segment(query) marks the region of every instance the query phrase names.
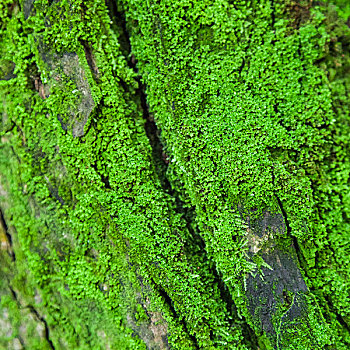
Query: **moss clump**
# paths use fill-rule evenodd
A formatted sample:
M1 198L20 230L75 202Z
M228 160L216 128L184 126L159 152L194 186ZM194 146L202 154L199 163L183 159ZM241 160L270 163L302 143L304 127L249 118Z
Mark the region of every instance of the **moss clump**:
M349 173L349 130L348 74L350 33L336 6L266 0L256 1L145 2L126 0L107 4L103 1L25 1L19 6L0 0L0 8L7 8L1 18L0 49L6 79L0 80L1 116L0 174L8 205L5 216L20 244L14 250L21 264L28 266L30 285L38 290L43 302L40 310L46 319L54 348L183 349L226 349L271 348L288 349L346 348L349 344L348 261L350 204L347 196ZM24 295L32 293L24 288L27 282L17 288ZM160 139L152 116L161 132Z

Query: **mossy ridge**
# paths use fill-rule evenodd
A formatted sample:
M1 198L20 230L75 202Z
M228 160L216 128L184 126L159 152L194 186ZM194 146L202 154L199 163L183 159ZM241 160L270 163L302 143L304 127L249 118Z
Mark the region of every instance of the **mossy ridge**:
M40 296L32 279L28 275L29 271L25 265L20 263L23 257L15 255L17 251L18 244L9 233L3 217L0 210L0 236L1 240L0 255L0 310L1 314L0 341L0 347L3 349L10 349L21 348L24 344L33 349L37 349L41 345L42 349L52 349L49 335L46 331L45 319L40 314Z
M327 19L321 7L310 8L310 20L294 30L286 18L284 5L277 1L237 2L218 1L214 3L172 2L164 1L160 4L151 2L123 1L131 35L132 50L138 61L138 67L147 86L148 101L170 155L173 178L179 177L186 188L192 205L196 205L198 223L205 238L207 251L212 257L233 290L240 273L250 270L252 266L247 265L240 244L245 235L245 228L237 214L237 203L244 202L244 206L253 209L259 208L258 217L265 209L276 211L276 196L282 204L290 226L290 234L299 240L298 247L311 262L310 252L316 253L327 241L337 245L336 255L346 260L348 256L344 238L341 245L337 243L330 226L331 206L327 209L329 197L337 203L337 213L347 212L348 205L340 194L348 189L347 149L332 150L332 144L338 134L343 145L349 145L347 128L348 120L344 113L333 109L339 99L329 84L329 79L318 63L325 57L334 31L326 25ZM341 290L337 285L347 285L349 263L341 263L341 274L329 269L324 280L313 275L314 282L308 281L308 285L317 284L311 291L319 296L326 282L330 288ZM342 327L330 320L328 311L324 309L323 313L331 327L332 340L323 338L320 347L330 342L346 348L348 341ZM321 206L320 194L315 194L315 188L322 189L322 182L328 185L336 179L341 182L340 186L331 185L333 192ZM332 297L340 303L332 310L339 315L348 307L343 294L337 293ZM336 215L344 237L348 220ZM324 176L336 158L340 167ZM344 27L334 38L348 35ZM338 81L334 88L344 91ZM306 273L311 268L303 264ZM235 253L234 264L229 261ZM326 330L315 330L316 335ZM325 214L319 216L320 207ZM312 311L318 307L310 305Z
M190 333L194 333L200 346L211 346L241 348L239 326L233 331L229 326L229 316L210 275L206 275L207 269L202 263L200 257L181 256L181 250L187 235L180 217L172 213L173 206L171 198L163 194L151 168L150 150L137 107L127 92L119 87L120 75L132 84L132 73L126 66L118 52L110 53L111 38L107 37L99 42L94 38L82 36L92 45L101 77L98 86L91 85L95 102L103 98L99 112L90 116L95 119L90 129L81 139L73 138L62 129L59 121L55 116L66 111L61 108L61 96L54 92L44 100L27 88L27 77L23 74L11 84L18 84L16 91L10 90L6 97L15 104L7 106L8 114L17 125L13 130L14 137L9 141L20 159L21 164L9 164L11 169L20 169L21 180L27 186L25 198L32 196L39 205L45 204L48 214L44 216L39 210L37 221L29 220L25 203L18 196L23 196L21 183L14 183L11 187L20 193L14 200L18 202L13 208L13 217L17 218L20 213L24 220L15 223L24 248L30 259L35 277L40 280L44 271L46 278L50 278L50 274L40 261L40 254L33 255L30 244L40 246L41 226L46 225L55 227L61 218L63 227L68 224L72 234L79 244L70 254L68 260L63 260L48 253L45 257L53 260L57 268L56 274L68 283L70 296L78 297L83 295L103 303L104 296L95 288L99 274L103 274L102 265L95 266L96 261L86 265L87 259L81 255L89 252L91 237L95 237L92 243L102 245L99 236L103 236L107 222L110 226L113 234L115 223L122 235L130 240L131 249L130 253L131 261L137 261L141 266L141 275L154 280L156 285L162 285L173 300L174 306L180 312L179 317L185 320ZM192 346L178 321L165 313L168 321L174 346L181 348ZM57 181L50 168L62 163L67 174L57 191L63 203L53 201L49 186ZM29 112L24 109L19 119L14 112L19 91L28 93L31 108ZM58 42L56 49L82 52L79 41L70 41L68 48ZM150 252L156 258L155 267L150 268L147 262ZM59 38L58 33L49 33L45 40L50 43L50 37ZM203 320L203 305L207 305L207 320ZM39 65L43 82L46 78L43 65ZM152 242L154 233L159 235L158 240L164 242ZM40 19L39 5L33 10ZM35 19L31 16L27 18L32 27ZM179 255L178 261L172 261L177 251ZM106 58L112 58L112 64L107 64ZM187 315L181 305L190 311ZM32 157L31 153L37 153L39 157ZM74 207L64 207L74 202ZM141 234L146 227L149 232ZM135 240L141 240L138 247ZM108 93L104 97L100 91ZM44 181L47 173L49 181ZM184 293L177 299L182 289ZM45 230L50 234L51 228ZM201 306L196 309L193 304ZM111 214L115 219L110 221ZM15 61L21 62L20 57Z
M33 349L65 349L69 348L80 349L105 349L106 347L131 349L136 348L145 349L134 339L127 340L126 333L121 336L114 335L116 328L115 322L112 318L111 312L100 304L90 299L74 301L70 295L60 290L61 286L58 274L53 274L46 270L46 282L50 283L50 287L40 286L34 278L27 263L27 256L15 240L14 244L15 260L11 262L11 273L4 271L5 293L1 299L1 310L5 312L6 308L11 315L9 320L13 336L19 339L23 347ZM11 339L5 338L1 344L4 348L12 349L17 347L11 345ZM11 226L12 237L16 238L15 232ZM10 289L10 293L6 293L6 289ZM50 280L54 276L56 281ZM47 259L46 263L52 265ZM2 263L2 269L6 266Z
M332 108L336 117L330 123L331 137L328 141L328 155L321 166L317 164L308 174L311 180L317 211L315 230L318 234L314 245L307 241L300 245L301 259L310 287L319 299L321 305L325 305L325 316L327 320L337 331L335 337L344 337L346 346L350 343L349 332L349 298L342 291L350 288L349 283L349 238L347 232L349 232L349 221L348 180L350 172L349 163L350 150L349 137L350 133L349 120L349 67L350 58L349 53L350 31L347 24L339 17L339 9L330 3L318 9L324 14L322 23L329 34L325 47L325 55L317 61L317 65L326 75L332 100Z
M11 209L16 225L19 229L22 240L21 245L27 256L22 259L23 267L27 265L26 259L30 262L32 270L40 287L44 290L45 301L47 305L47 310L51 317L50 327L55 328L56 338L56 346L60 349L60 341L63 340L63 347L84 348L104 348L104 341L97 337L92 339L88 328L100 323L101 317L104 317L104 328L109 327L108 336L112 336L121 317L120 312L110 311L106 312L90 303L90 307L87 303L71 304L72 296L67 293L69 297L56 294L57 289L64 294L62 279L64 280L64 271L48 271L48 266L52 266L58 270L68 263L55 255L56 248L60 256L60 250L57 244L51 254L44 254L43 258L56 262L45 267L48 260L40 262L40 255L28 249L29 242L39 246L44 243L43 238L39 232L44 228L51 235L50 240L52 244L64 236L63 242L67 242L67 226L61 232L56 225L66 219L64 211L60 209L58 205L48 198L48 193L49 186L41 186L39 178L43 179L44 175L55 176L55 171L48 172L47 165L38 141L34 137L27 142L28 149L23 149L24 135L19 125L14 127L18 130L19 138L17 143L16 136L10 141L5 139L10 138L8 134L2 138L2 151L1 172L4 177L14 181L7 187L11 189L14 202ZM12 81L10 85L4 86L3 92L9 102L3 106L7 109L6 114L8 118L12 117L12 122L18 122L17 114L12 113L16 107L16 101L25 102L23 98L28 97L28 103L23 103L30 107L30 98L32 98L35 109L24 114L27 118L29 113L33 112L32 116L41 111L43 105L34 101L40 99L26 86L29 79L25 76L27 72L23 71L21 75L22 80ZM118 332L122 335L107 340L113 347L134 349L139 348L144 348L139 340L130 338L131 334L123 326L118 328L124 333ZM28 197L28 191L36 193L40 203L46 207L48 212L47 217L40 212L40 208L35 208L36 212L41 218L39 222L32 218L27 201L32 202ZM35 159L31 160L27 153L31 149L41 155L42 160ZM8 44L7 49L12 48L16 50L24 48L16 42L14 46ZM30 179L24 184L15 182L29 175ZM122 263L125 259L124 255L122 260L119 264L114 258L115 269L119 266L123 270ZM111 300L112 308L117 301L118 294L116 293ZM133 297L125 300L132 310ZM62 189L68 188L69 181L66 181L60 189L60 195ZM81 328L79 322L86 322L90 326ZM11 146L6 143L11 143L16 154L11 153ZM122 271L121 276L131 275L126 271ZM52 159L52 168L59 162ZM111 284L119 284L119 279L114 282L112 278ZM105 242L106 247L110 250L110 244ZM37 175L35 179L30 178L32 174ZM91 306L97 310L95 315ZM20 161L19 165L16 161L16 156ZM100 253L107 254L101 248ZM80 326L79 334L75 331ZM57 181L53 180L54 184L58 185ZM54 215L58 212L64 215ZM19 170L23 172L19 177ZM108 320L112 315L113 320ZM11 49L7 54L11 55ZM122 248L116 250L122 252ZM46 284L51 279L50 284ZM56 284L54 280L59 280ZM9 101L13 102L12 106ZM108 276L107 272L104 277Z
M28 266L34 278L33 285L40 289L43 300L43 312L47 315L53 341L57 349L70 347L79 349L104 348L104 343L117 348L144 348L138 340L131 338L131 331L127 332L123 326L118 327L123 315L120 310L129 304L131 311L134 299L121 294L116 288L107 299L103 296L105 284L114 286L120 284L119 274L126 279L125 284L133 280L133 275L125 267L125 257L121 246L117 251L121 252L121 258L109 252L110 248L110 242L100 242L96 239L92 239L92 244L101 255L98 260L91 251L85 251L89 247L70 246L72 239L69 226L60 224L65 217L61 215L55 215L55 204L45 210L32 199L25 198L22 185L12 182L9 186L13 192L17 189L19 198L10 202L11 208L7 211L8 215L12 215L16 224L21 242L21 250L24 254L21 259L17 258L19 266ZM14 157L2 151L1 164L16 173L17 168L6 160ZM90 336L96 332L100 334L105 334L106 340ZM18 178L18 176L10 175L2 169L2 173L7 178ZM25 290L22 284L17 287L21 293ZM112 311L118 301L121 307ZM45 199L46 206L54 201ZM116 327L120 330L119 334L114 335ZM74 301L85 295L85 300ZM137 289L137 279L133 289ZM83 288L85 282L87 290ZM105 273L102 279L100 274ZM21 157L23 167L24 161ZM76 278L72 277L77 274ZM91 295L94 290L95 294Z
M130 140L126 140L126 146L124 146L128 148L128 151L125 150L127 149L123 149L124 152L120 152L120 154L124 154L123 155L122 159L118 159L116 154L109 154L109 160L113 160L114 166L116 169L118 165L120 167L119 168L118 172L114 173L114 169L109 169L109 173L103 174L108 177L108 187L109 185L112 189L115 185L114 181L113 176L119 176L119 182L116 183L119 184L121 180L126 181L130 181L130 178L133 179L135 178L135 181L138 182L138 176L135 177L134 172L135 171L134 167L137 165L140 167L144 174L143 173L144 178L148 172L145 167L141 167L144 166L145 162L140 156L140 150L135 150L133 156L136 157L135 162L134 161L128 165L133 167L133 173L129 173L125 171L125 165L124 166L124 172L122 176L122 180L120 177L120 169L122 169L122 164L119 163L125 161L125 155L129 154L133 151L131 147L132 147L132 144L130 144ZM143 220L141 216L141 218L137 216L137 212L135 212L135 216L134 217L130 217L130 213L128 220L130 220L130 222L124 222L125 218L124 217L120 223L120 226L124 226L123 228L125 233L127 229L128 230L131 231L130 228L137 226L137 220ZM132 191L134 184L128 184L127 187L129 187L129 192L131 192L126 199L129 203L118 204L122 206L120 211L125 209L125 213L129 213L128 205L130 208L130 204L136 199L138 199L137 196L133 196ZM113 137L107 127L106 121L104 121L104 125L103 130L100 131L100 134L105 133L109 134L105 138L103 134L99 136L104 140L102 141L108 140L109 144L107 145L113 147L113 141L109 137ZM126 127L125 126L125 120L118 120L119 125L118 126L115 122L113 125L124 129L123 131L129 133L130 133L129 138L133 139L132 135L132 131L127 131ZM117 199L121 202L119 198L114 198L113 197L113 193L111 193L109 198L111 207L116 207L117 203L116 199ZM125 195L122 188L118 189L119 193L115 196L121 196L122 201L125 201ZM147 198L142 198L140 199L146 208ZM171 263L169 262L163 266L167 266L168 271L167 272L168 275L171 266ZM204 337L204 333L202 329L202 331L197 333L197 337ZM163 229L163 233L165 233L164 230L165 225L164 224L164 219L158 219L162 224ZM186 276L183 281L182 281L177 285L181 288L181 284L185 284ZM164 213L164 217L171 218L171 214L167 213ZM96 165L98 171L99 170L103 172L106 169L99 169L99 164ZM162 198L157 194L155 193L156 198L160 200ZM157 259L161 258L159 257L160 253L158 249L159 245L156 250L158 251L157 255L158 255ZM163 276L165 277L171 281L173 279L169 276ZM158 216L159 215L161 208L158 209L153 212L158 212ZM122 145L120 139L118 145L121 149ZM139 249L138 251L137 249L137 257L140 259ZM108 117L112 120L110 113L110 111L108 111ZM145 146L142 146L141 154L145 152L143 148ZM148 223L145 222L144 225L149 225L149 219L147 219ZM153 211L150 209L151 205L149 205L148 208L150 210L150 214ZM111 84L109 81L109 85L108 88L111 89ZM108 106L109 102L109 101L105 100L105 102ZM177 287L174 291L175 291L176 294L178 292ZM104 110L101 110L101 115L103 115ZM173 299L174 303L178 302L179 301ZM138 131L139 133L140 129L139 124L137 132ZM152 237L146 237L149 241ZM173 290L171 290L170 295L174 294L173 293ZM152 197L152 194L148 194L147 196ZM167 248L170 254L170 252L169 245ZM147 185L143 184L146 190ZM142 193L140 197L145 197ZM172 252L172 257L174 257L174 252ZM140 243L143 244L141 245L145 244L145 241ZM224 330L223 326L220 332ZM115 133L115 129L113 129L113 133ZM202 272L205 270L203 269L200 271ZM181 227L180 226L179 230L183 228ZM123 110L123 113L125 113L125 110ZM171 238L174 240L175 238L176 237ZM177 278L179 277L177 272ZM169 293L168 289L166 293ZM191 317L190 313L188 317ZM198 304L202 303L203 302L199 302ZM151 193L151 188L149 190ZM164 241L164 236L162 238ZM94 147L96 148L95 145L94 143ZM93 179L96 180L96 177ZM111 124L112 126L112 122L111 120ZM105 156L107 157L107 153ZM150 177L151 179L151 175L150 173ZM165 243L169 244L169 242ZM175 245L175 242L171 242L174 243ZM209 341L210 343L210 340L206 340ZM106 205L106 203L103 204ZM165 210L168 211L168 209ZM179 283L179 281L176 282ZM106 110L107 112L107 107ZM146 161L147 163L147 158ZM139 171L141 170L136 170ZM157 242L156 245L157 247ZM179 267L178 265L177 268Z
M68 187L75 183L71 174L63 181L57 180L66 174L60 172L62 168L60 157L53 153L58 153L57 148L51 152L51 160L43 150L41 139L45 134L40 127L40 118L36 118L38 122L37 128L29 118L41 115L45 118L50 110L45 107L37 94L27 87L29 81L26 70L21 75L22 81L11 81L16 88L9 89L10 85L4 86L4 94L7 99L5 105L7 117L12 119L18 132L11 138L8 133L3 139L2 169L1 173L14 182L7 186L12 190L13 204L10 210L20 234L22 248L25 252L36 281L43 290L48 309L53 319L49 324L54 328L56 322L56 344L59 349L60 339L64 339L66 346L77 348L103 348L104 340L91 336L90 332L100 323L101 317L104 317L105 330L112 339L107 339L111 346L118 348L143 349L144 345L136 338L131 337L131 330L127 330L123 325L118 326L122 317L126 317L128 309L132 313L136 295L122 295L115 289L109 300L96 293L98 278L92 278L93 274L105 272L103 280L110 274L104 270L111 268L116 277L108 280L113 286L122 283L118 278L125 279L124 285L134 283L133 289L137 291L138 280L128 267L125 269L126 262L122 246L115 250L123 255L119 262L115 256L106 260L105 257L111 256L109 241L94 239L91 243L104 258L96 265L89 256L88 247L69 247L72 231L65 223L69 218L56 200L52 201L49 180L57 187L62 200L71 205L72 194ZM26 120L22 126L17 114L13 113L18 100L24 101L24 95L28 98L27 106L34 107L22 115ZM72 296L75 300L79 293L79 283L84 291L84 280L89 283L90 293L85 293L85 297L96 300L86 303L78 301L71 306ZM64 291L68 281L72 282L74 274L79 275L76 279L78 290ZM26 141L22 127L32 132ZM47 247L43 234L48 234L47 240L51 246ZM79 322L85 322L89 326L81 328ZM116 327L120 330L119 335L113 336ZM105 306L101 310L96 302ZM115 305L121 305L120 309L115 309ZM24 183L16 183L20 178ZM91 297L93 290L97 295ZM13 49L18 49L15 42ZM121 308L127 309L123 314ZM99 226L97 219L94 225ZM18 165L16 157L21 161ZM105 218L101 224L106 224ZM33 214L37 216L35 221ZM50 248L49 254L46 248ZM33 210L28 209L31 205ZM68 199L65 192L69 194Z

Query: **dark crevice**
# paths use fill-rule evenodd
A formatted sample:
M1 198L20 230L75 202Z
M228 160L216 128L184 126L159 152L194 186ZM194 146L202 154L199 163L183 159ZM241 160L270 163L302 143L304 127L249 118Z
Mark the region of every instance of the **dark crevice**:
M159 180L164 191L174 197L174 192L166 176L167 166L169 162L168 157L164 150L164 146L160 137L161 133L156 124L153 117L149 112L149 108L147 103L146 88L142 82L140 75L136 79L139 88L135 92L135 94L138 98L145 122L145 131L150 143L152 150L152 157L154 164L156 173ZM111 18L117 25L121 31L120 38L121 45L127 60L128 65L138 74L138 70L135 58L131 51L131 44L124 13L118 10L116 3L113 0L106 3L109 9ZM127 86L123 86L124 90L127 90ZM123 84L122 79L120 84Z
M2 130L4 131L0 130L0 135L4 135L13 131L16 125L11 119L10 123L11 121L11 124L8 129Z
M149 112L149 108L147 103L146 88L142 82L140 75L135 79L138 83L138 88L135 93L139 100L145 122L145 130L152 149L152 157L155 167L155 171L164 191L172 195L175 193L171 190L171 186L166 176L166 172L168 163L168 157L164 151L164 147L160 139L161 132L157 127L153 117ZM109 1L108 5L112 18L117 20L117 23L122 32L120 38L124 52L128 59L127 60L129 67L133 69L138 74L138 69L136 65L136 60L131 51L130 37L126 25L126 20L124 14L118 11L117 7L114 1ZM124 90L128 90L126 86L123 86ZM122 79L121 82L123 84Z
M233 321L239 319L236 305L233 300L232 296L220 273L218 271L214 262L208 258L207 254L203 253L205 250L205 243L203 238L193 229L192 224L192 219L185 217L186 225L192 239L192 246L185 243L185 250L193 253L193 246L198 245L200 248L199 254L201 254L204 259L204 263L210 262L208 263L209 269L210 274L214 276L214 282L218 289L220 294L220 298L225 304L229 315L233 317ZM248 323L244 322L241 326L242 328L242 332L245 336L243 340L249 344L245 344L251 347L251 349L258 349L258 340L256 335L254 331ZM180 210L185 211L185 214L192 209L188 208L184 208L180 205L183 203L179 200L177 211L180 212Z
M339 313L330 298L326 293L322 293L323 296L331 310L331 314L332 313L336 316L337 320L343 328L344 327L349 333L350 331L350 326ZM294 246L295 247L299 263L305 274L308 279L311 280L312 278L308 275L307 266L297 239L296 237L292 237ZM335 254L334 250L329 246L328 247L333 252L333 256ZM311 286L310 287L311 291L316 289ZM316 261L316 267L318 263Z
M220 295L222 301L224 301L226 305L230 315L233 315L235 319L238 319L238 314L236 305L233 300L228 288L224 282L222 276L221 277L214 266L209 270L214 276L215 281L218 287ZM250 349L254 350L258 349L258 340L256 335L254 331L248 323L244 322L245 323L241 324L244 341L246 345L250 347Z
M145 91L144 85L139 81L139 89L136 91L140 99L141 106L143 113L143 117L145 121L145 131L150 143L152 151L152 158L155 166L155 170L158 178L164 191L169 194L173 196L174 192L169 181L166 176L166 174L168 163L168 157L164 151L163 145L160 139L161 132L157 127L153 118L149 113Z
M47 183L47 184L50 194L49 196L54 199L56 200L63 206L65 205L65 201L63 199L59 194L58 188L55 188L51 183L45 176Z
M294 245L299 264L300 267L303 271L308 280L312 280L313 278L309 276L308 271L308 265L304 257L302 250L298 241L297 237L290 235L292 237L293 245ZM341 326L345 328L350 333L350 326L339 313L330 298L326 293L322 293L323 298L327 301L327 303L331 310L330 312L334 314L337 320ZM283 208L282 203L279 202L280 207L284 217L286 221L286 226L289 227L289 224L287 220L287 216ZM327 247L332 253L335 260L336 258L336 253L333 247L328 243ZM319 252L316 252L315 262L315 266L319 265L318 261L318 256ZM316 287L308 286L311 290L316 292ZM313 191L315 191L314 187L312 186Z
M271 16L271 25L273 29L275 25L275 14L276 10L275 5L275 0L271 0L271 7L272 11Z
M18 334L17 333L16 339L18 339L22 347L22 349L20 350L25 350L26 348L25 343L21 336Z
M97 104L97 105L94 109L90 115L90 124L89 122L86 131L85 128L86 124L84 127L84 131L85 129L84 135L88 135L88 134L92 128L96 129L97 125L97 121L96 121L102 113L103 104L99 103L101 104Z
M111 189L111 186L109 181L109 177L103 174L97 169L97 165L92 163L91 166L96 172L100 177L101 181L104 185L106 189Z
M0 223L3 227L5 231L7 238L11 246L12 246L12 238L9 234L8 231L8 227L4 219L1 208L0 210Z
M81 45L82 44L87 62L96 80L97 79L98 79L100 75L99 72L97 65L90 46L89 45L85 40L80 40Z
M110 185L108 176L106 176L102 174L101 175L101 180L104 184L106 189L111 189L111 186Z
M192 341L196 349L200 348L197 341L196 337L193 335L191 335L187 328L187 325L185 321L180 319L180 318L175 309L173 305L173 302L169 296L164 289L160 285L156 284L154 280L151 277L151 280L155 288L159 294L163 299L168 306L175 319L179 320L184 329L184 330L189 337Z
M330 298L326 293L322 293L322 297L327 301L327 305L329 306L330 310L329 312L335 315L337 320L341 326L345 328L349 333L350 331L350 326L338 312L336 308ZM294 236L293 238L293 242L296 248L297 256L298 254L299 261L303 261L304 260L297 240ZM307 268L303 268L303 270L305 274L308 279L312 279L308 274ZM316 288L310 286L311 291L316 291ZM305 262L303 266L308 266Z
M8 282L8 287L13 298L17 304L19 309L25 309L25 308L29 309L31 313L35 316L35 318L43 324L45 332L44 334L45 338L49 345L52 350L56 350L50 338L50 333L48 325L45 319L41 316L40 315L35 308L31 305L22 306L20 302L16 292L11 285L9 280L7 280ZM24 348L24 343L22 340L21 344Z
M12 287L9 280L7 279L9 289L11 294L13 298L20 307L20 308L22 307L19 302L17 295L17 294Z
M279 197L278 197L275 193L278 204L278 205L280 209L285 223L286 231L287 235L290 236L291 236L291 229L290 224L288 219L287 214L283 206L282 202ZM293 238L295 238L294 236Z
M337 320L341 325L343 327L350 333L350 327L346 321L343 318L336 310L333 303L329 297L330 296L325 296L325 298L328 304L332 310L332 311L336 316Z
M10 294L17 304L19 309L28 308L44 326L45 332L45 338L47 341L51 349L55 349L52 342L50 338L49 329L49 328L45 319L39 315L39 314L36 309L32 306L31 305L23 307L20 302L16 292L12 286L10 281L7 277L7 284L10 291ZM0 223L4 229L5 231L6 236L10 246L10 251L8 252L11 258L15 264L16 260L15 254L13 250L13 241L11 236L8 232L8 227L5 220L1 208L0 210ZM18 335L17 337L21 344L24 350L25 346L23 339Z
M115 0L106 0L106 3L110 13L110 17L113 22L113 23L119 30L120 31L121 30L119 38L119 42L120 42L123 53L126 57L131 54L131 46L129 34L126 25L126 19L124 13L118 10L117 4ZM129 66L132 61L128 60ZM133 66L129 67L135 68L134 64Z
M157 175L161 183L163 190L171 195L175 195L166 176L167 166L169 162L168 157L164 150L164 146L160 138L161 133L156 124L153 117L149 112L149 108L147 103L146 88L142 82L140 75L135 79L138 83L138 89L134 92L138 98L145 122L145 130L152 149L152 157ZM116 19L118 25L122 32L120 38L124 52L128 59L127 60L129 67L133 69L138 74L138 70L135 58L131 51L130 37L126 25L126 20L124 14L118 11L117 7L114 1L109 1L108 6L112 19ZM124 90L128 90L126 86L123 86ZM122 79L120 83L123 83Z
M154 163L156 173L164 192L167 193L175 199L175 211L181 214L186 223L186 227L189 233L188 241L185 244L185 252L193 251L194 246L199 247L198 251L207 263L209 259L205 253L205 242L198 232L193 229L192 225L194 214L194 207L188 208L176 192L172 187L166 175L169 161L168 156L164 150L164 146L161 139L161 132L157 126L153 117L149 112L149 107L147 103L146 88L142 82L140 75L136 78L139 87L136 91L145 122L145 131L152 149L152 159ZM117 19L118 23L122 30L121 41L123 45L125 56L129 57L128 62L129 67L138 73L137 63L135 58L131 51L131 44L124 14L118 11L113 0L108 6L112 15ZM221 298L224 302L229 315L233 316L234 320L238 318L235 304L227 287L219 275L213 262L209 261L210 271L215 276L215 282L219 290ZM258 342L255 334L252 328L245 322L242 326L242 330L244 334L248 335L250 346L254 345L253 349L257 349ZM176 319L180 319L173 306L173 302L165 290L157 286L158 291L170 308ZM181 321L186 332L191 338L196 345L197 343L195 336L191 336L188 331L185 321ZM246 62L244 58L240 70L244 68Z
M246 61L243 57L242 62L242 63L238 70L239 76L241 76L241 74L244 68Z
M164 191L168 193L172 192L170 183L166 177L167 158L163 150L163 146L160 140L160 132L157 127L152 116L150 115L145 91L145 87L142 83L139 75L136 79L138 83L138 88L135 92L142 110L142 114L145 121L145 131L150 143L152 151L152 159L154 163L154 168L158 178ZM116 3L113 1L107 1L107 5L110 12L110 16L114 23L121 31L119 39L121 43L121 47L124 55L130 59L127 59L129 67L138 72L135 58L131 53L131 47L129 35L126 26L126 21L123 13L119 12L117 8ZM181 320L174 307L173 301L164 289L151 278L151 281L155 289L169 308L170 311L174 318L178 320L186 333L192 341L196 349L199 349L199 345L195 336L191 335L187 328L186 320ZM111 188L107 177L101 175L101 179L106 188ZM120 82L124 91L128 91L128 87L120 78ZM96 165L91 166L97 171Z
M282 202L278 195L276 190L275 189L274 194L276 199L283 218L285 223L286 231L287 236L291 237L291 229L287 214L285 210ZM273 186L275 188L276 182L275 184L276 180L274 170L272 167L271 173ZM296 247L295 247L296 249L298 248Z
M50 333L48 325L46 320L41 316L39 314L35 308L31 305L27 305L26 308L28 308L33 315L43 324L45 331L45 338L47 341L50 347L54 350L55 348L50 338Z
M8 227L5 220L1 208L0 210L0 224L3 228L5 232L5 234L9 244L9 248L8 253L12 261L14 262L16 261L16 257L14 252L13 249L13 243L11 235L9 233Z

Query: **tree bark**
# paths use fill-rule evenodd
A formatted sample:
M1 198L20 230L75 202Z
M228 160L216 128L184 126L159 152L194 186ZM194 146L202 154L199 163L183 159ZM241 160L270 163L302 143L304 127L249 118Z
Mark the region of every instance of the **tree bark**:
M14 349L348 349L350 344L349 291L350 165L350 50L349 7L340 0L329 3L306 1L172 1L28 0L18 3L11 0L0 0L0 137L0 348Z

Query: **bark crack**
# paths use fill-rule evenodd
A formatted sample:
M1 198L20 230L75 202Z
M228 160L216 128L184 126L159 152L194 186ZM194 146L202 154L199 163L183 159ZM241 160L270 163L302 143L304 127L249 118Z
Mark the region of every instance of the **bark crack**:
M52 350L56 350L51 339L50 338L50 332L49 327L46 320L43 318L33 306L29 304L24 306L20 302L16 292L12 286L8 278L7 277L8 287L13 298L17 304L19 309L29 309L29 310L35 317L44 327L44 335L45 339L49 345ZM24 346L24 342L23 341L23 345L21 341L22 346Z
M175 319L179 320L184 329L184 330L189 337L192 341L194 346L195 346L195 350L200 348L198 344L197 340L195 336L190 334L188 330L186 322L183 319L181 320L175 309L172 301L170 297L166 292L160 285L156 284L154 280L151 278L152 284L153 282L154 287L163 299L168 306Z
M23 309L27 308L44 327L44 336L51 349L56 350L50 338L50 332L49 327L46 320L42 317L34 307L35 306L29 305L23 306L20 301L14 288L12 287L10 279L6 276L7 283L10 293L12 297L15 301L19 309ZM13 248L13 243L12 236L9 234L8 227L4 218L2 210L0 208L0 228L2 228L6 236L9 245L7 250L13 264L16 264L16 257ZM25 342L19 334L17 337L21 344L24 350L25 348Z
M17 261L16 260L15 254L13 250L13 245L12 236L9 234L8 227L4 218L1 208L0 209L0 229L2 228L8 243L7 251L12 261L13 262Z
M152 151L152 158L157 176L161 184L163 191L175 199L175 211L181 214L185 222L189 235L188 239L185 243L184 249L188 251L197 246L199 247L198 252L207 263L209 260L210 272L215 276L215 283L218 288L222 300L226 305L226 309L229 315L233 317L232 325L235 319L239 317L232 297L226 285L217 271L214 263L210 260L205 252L205 243L202 237L193 229L192 225L194 213L194 208L188 208L180 198L172 187L170 182L166 175L169 162L168 156L164 150L164 145L161 139L161 131L157 126L155 120L149 111L149 107L147 102L146 87L142 82L138 71L136 58L132 53L130 38L126 23L125 14L119 11L114 1L108 1L108 6L112 20L121 31L121 35L120 39L129 67L138 74L136 80L138 83L138 88L136 92L145 122L145 131L149 141ZM245 321L242 325L242 332L248 335L249 343L254 349L258 348L258 342L255 334L251 327ZM169 307L175 318L179 320L179 315L177 315L170 297L162 287L154 283L155 287L166 303ZM190 334L187 328L186 322L182 319L181 323L189 336L197 348L199 348L196 338ZM246 61L243 59L241 70L245 65Z

